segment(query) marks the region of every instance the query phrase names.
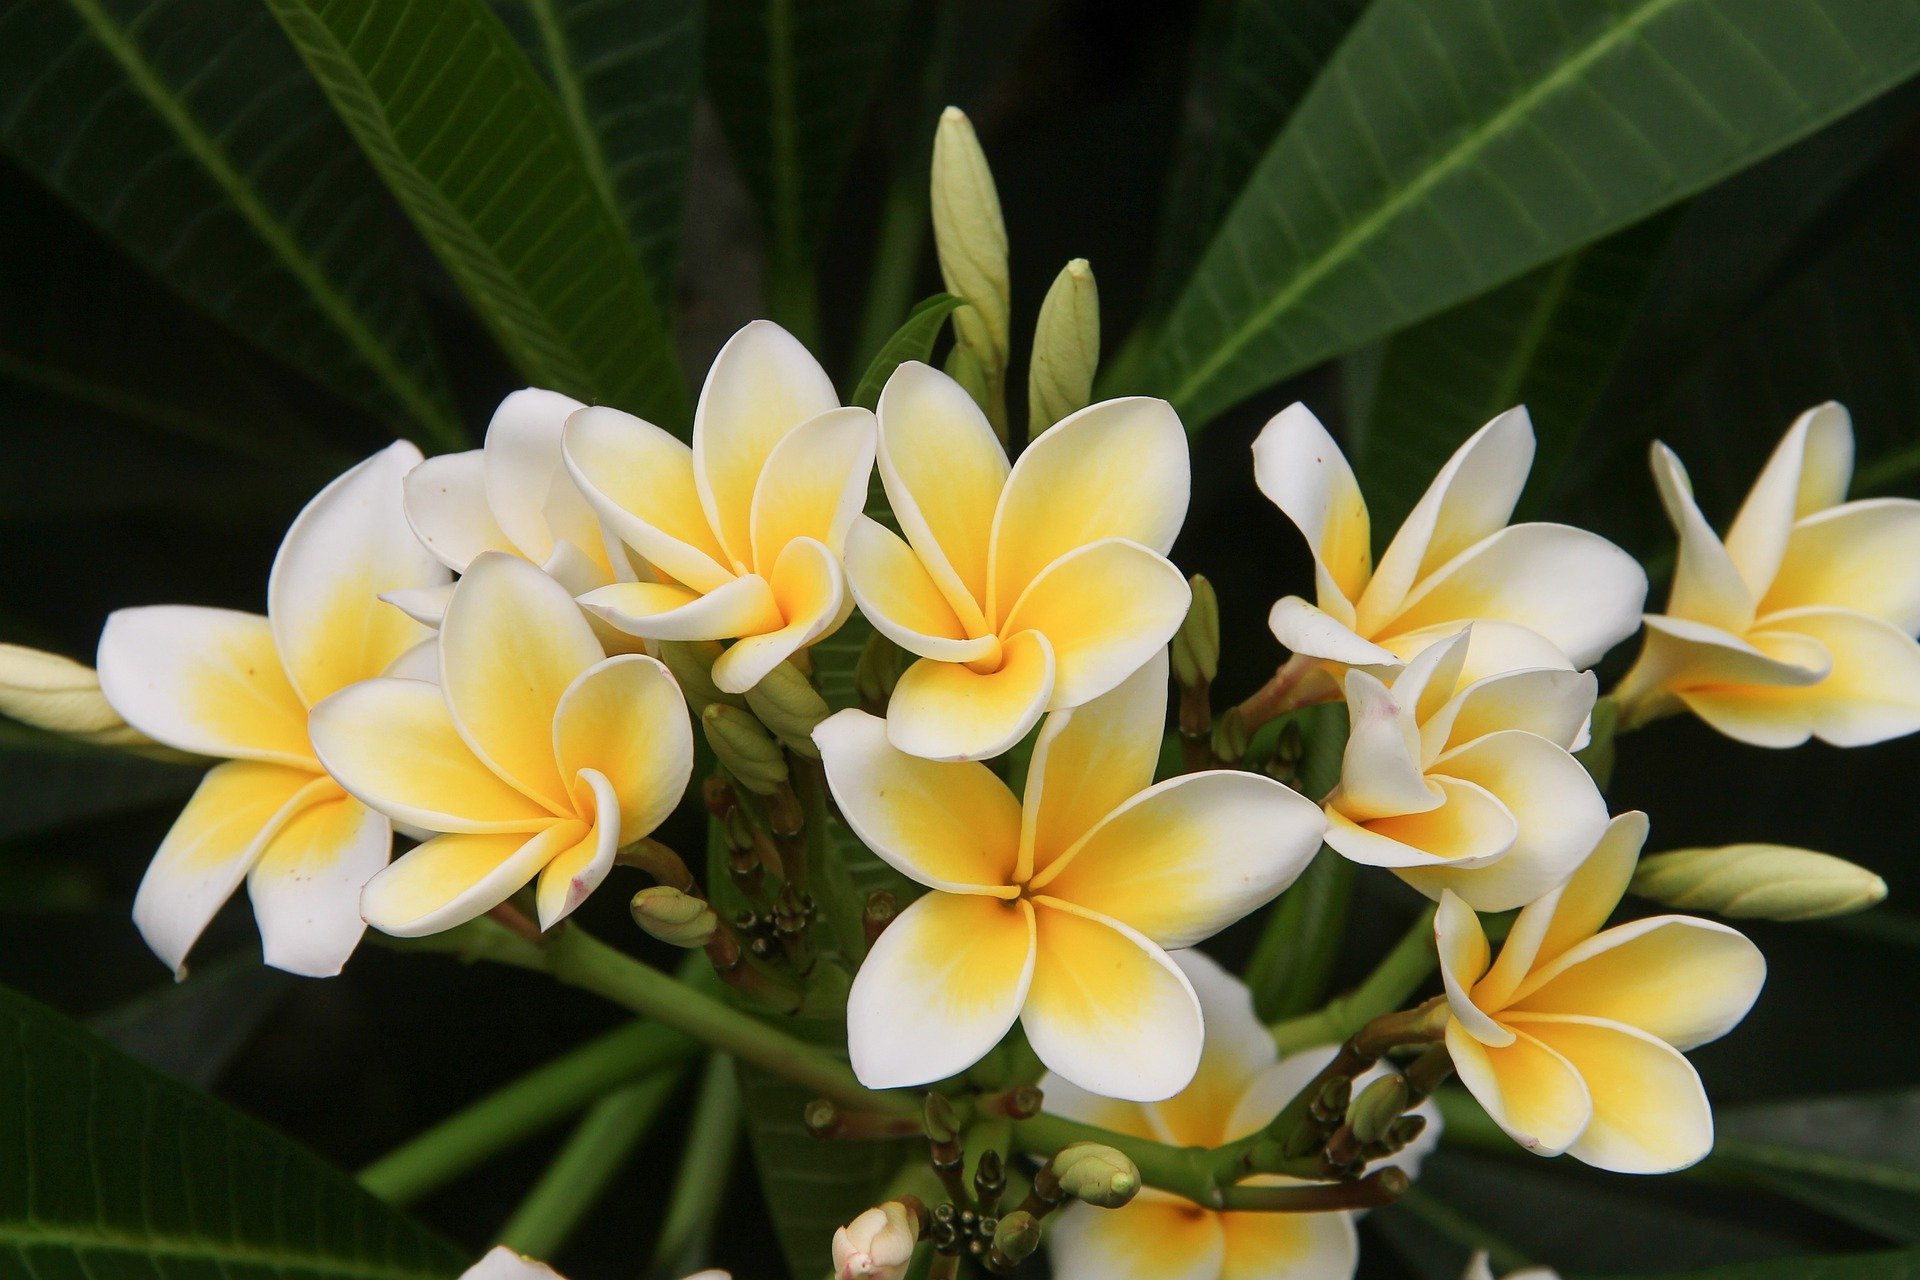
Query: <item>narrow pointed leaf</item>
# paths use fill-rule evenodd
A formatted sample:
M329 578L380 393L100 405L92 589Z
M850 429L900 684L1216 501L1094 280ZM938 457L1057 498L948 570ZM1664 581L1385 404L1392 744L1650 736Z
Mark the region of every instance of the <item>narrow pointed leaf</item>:
M870 362L853 395L851 404L872 410L876 408L883 386L900 364L910 361L928 361L942 327L953 312L966 304L964 299L943 293L931 296L918 304Z

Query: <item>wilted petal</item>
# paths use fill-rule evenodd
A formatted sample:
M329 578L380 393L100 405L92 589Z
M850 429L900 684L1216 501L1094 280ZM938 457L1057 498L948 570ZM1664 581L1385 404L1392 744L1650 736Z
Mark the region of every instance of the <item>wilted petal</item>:
M738 330L714 359L696 407L692 446L698 490L703 510L739 573L752 566L751 514L755 489L774 447L798 425L839 406L831 381L801 343L777 324L759 319Z
M1170 404L1162 400L1136 397L1099 402L1068 416L1030 443L1011 469L994 522L989 615L1003 618L1044 570L1079 547L1115 538L1138 544L1164 558L1183 524L1191 491L1186 433Z
M423 830L474 833L530 833L549 823L556 814L499 777L469 748L456 727L439 686L423 681L382 677L351 686L316 707L311 721L314 744L329 773L353 796L404 825Z
M1185 618L1192 596L1186 580L1169 561L1140 544L1113 539L1077 547L1043 569L1005 618L1001 634L1012 636L1029 629L1047 637L1057 665L1050 710L1075 707L1112 689L1166 645Z
M853 608L840 562L822 542L802 537L788 542L774 566L770 587L782 621L778 628L739 639L713 664L714 684L725 692L744 693L790 657L840 628Z
M528 562L495 553L476 559L456 589L440 633L443 690L461 737L494 772L556 813L570 812L569 781L561 777L553 752L552 725L561 697L574 680L606 655L580 610L566 590Z
M267 618L235 611L187 606L152 606L118 610L109 616L98 647L97 668L103 694L120 717L151 738L183 751L313 768L313 754L307 738L306 709L285 674Z
M1047 1241L1049 1259L1055 1280L1220 1280L1226 1254L1226 1241L1221 1214L1201 1210L1182 1198L1147 1187L1121 1209L1109 1210L1074 1202L1065 1207Z
M788 543L799 537L819 541L838 554L844 548L846 535L865 503L875 454L876 426L873 413L861 408L836 408L798 425L773 448L755 490L751 520L754 567L763 574L770 574Z
M1034 970L1034 908L1027 902L934 891L918 899L887 927L869 952L853 982L847 1006L849 1054L857 1077L871 1088L891 1088L927 1084L966 1069L992 1049L1012 1026L1028 996Z
M1024 791L1021 865L1023 878L1042 871L1130 797L1151 785L1165 727L1169 660L1163 648L1116 689L1069 712L1051 714L1043 724L1033 750Z
M1673 1172L1699 1162L1713 1146L1713 1120L1708 1100L1695 1070L1680 1052L1646 1032L1598 1018L1514 1015L1514 1025L1570 1062L1586 1083L1592 1100L1592 1117L1580 1137L1567 1148L1568 1154L1596 1167L1618 1173L1653 1174Z
M736 576L708 521L696 484L692 449L661 428L615 409L598 406L577 412L567 421L563 441L564 457L571 477L598 516L615 535L661 571L698 592L711 592Z
M299 810L334 788L331 783L310 771L251 761L232 761L211 768L167 834L141 882L133 907L133 920L152 951L177 974L183 973L186 955L202 931L247 874L267 841Z
M363 886L388 864L393 839L389 819L335 788L332 797L307 806L291 816L269 840L248 875L249 894L262 939L264 963L275 968L312 978L337 975L357 946L366 926L359 912Z
M911 756L889 743L887 722L859 711L845 709L822 722L813 732L834 798L852 829L878 856L918 882L952 893L989 893L1012 897L1009 878L1016 862L1021 818L1019 803L991 769L976 763L942 763Z
M1191 946L1266 903L1293 881L1318 848L1326 823L1316 805L1277 781L1245 771L1219 770L1179 776L1140 792L1095 827L1078 846L1033 879L1030 888L1122 922L1167 949Z
M449 569L460 573L477 555L490 550L519 553L492 513L485 488L485 459L483 450L476 449L425 459L406 474L403 484L404 516L421 543Z
M563 695L553 723L554 750L563 776L576 779L586 771L606 779L618 818L613 824L618 846L632 843L654 830L676 807L692 774L693 746L688 710L677 684L662 664L641 654L612 657L585 672ZM610 803L596 791L596 811L606 818Z
M1021 1021L1034 1052L1049 1069L1087 1089L1121 1099L1150 1102L1170 1097L1192 1082L1203 1044L1202 1014L1190 983L1164 951L1126 925L1044 895L1035 899L1037 955Z
M1348 461L1320 422L1305 406L1296 401L1265 425L1253 445L1255 481L1260 489L1299 528L1314 556L1317 573L1324 578L1321 594L1324 603L1329 587L1351 606L1363 592L1372 569L1368 510Z
M586 822L556 821L531 837L521 834L454 834L437 836L412 849L374 877L363 892L360 909L367 923L393 936L416 937L445 931L488 912L527 884L554 856L578 843L588 831Z
M1051 702L1055 678L1055 660L1049 641L1038 631L1026 631L1010 636L1001 647L1002 665L990 673L979 673L962 664L921 659L908 668L896 685L888 708L887 727L892 742L906 752L937 760L986 759L1006 752L1032 729Z
M1498 1048L1470 1036L1456 1020L1447 1026L1446 1042L1457 1076L1491 1118L1522 1147L1542 1156L1558 1155L1578 1140L1590 1122L1594 1107L1592 1097L1582 1077L1565 1058L1524 1031L1514 1029L1514 1041Z

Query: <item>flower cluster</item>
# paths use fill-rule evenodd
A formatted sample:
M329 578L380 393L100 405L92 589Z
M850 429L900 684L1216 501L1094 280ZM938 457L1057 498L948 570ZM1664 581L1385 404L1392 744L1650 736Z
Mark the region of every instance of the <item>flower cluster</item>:
M1920 502L1843 502L1852 453L1845 412L1823 405L1792 426L1724 540L1700 516L1677 458L1657 448L1654 473L1681 540L1671 597L1630 674L1604 701L1590 667L1640 626L1648 579L1618 547L1562 524L1509 524L1534 453L1525 410L1502 414L1459 448L1376 560L1367 504L1333 437L1299 404L1269 421L1252 449L1258 487L1300 528L1314 559L1314 595L1274 603L1269 626L1292 656L1208 737L1219 637L1213 601L1169 561L1191 497L1186 433L1169 404L1147 398L1061 404L1012 461L992 401L924 363L900 363L871 411L847 406L800 342L756 321L719 352L700 396L689 443L629 414L533 389L507 397L478 450L430 459L396 443L336 479L293 521L271 569L264 616L179 605L123 609L105 625L97 673L8 650L7 711L101 741L217 759L153 859L133 909L143 937L175 971L221 904L246 881L269 964L304 975L337 974L367 926L413 938L502 912L532 939L562 923L623 861L654 874L633 913L656 936L705 949L745 998L797 1009L821 949L842 966L851 1069L867 1089L931 1088L935 1101L1030 1051L1049 1114L1113 1138L1218 1152L1199 1187L1140 1183L1126 1150L1043 1149L1028 1207L990 1229L899 1200L850 1224L833 1243L841 1275L898 1275L922 1237L973 1242L995 1270L1037 1248L1040 1219L1066 1199L1050 1244L1062 1276L1348 1275L1356 1263L1352 1211L1397 1195L1438 1125L1427 1096L1450 1072L1524 1148L1626 1173L1677 1170L1711 1149L1713 1117L1685 1050L1730 1031L1758 996L1766 966L1752 944L1724 924L1667 914L1606 926L1628 886L1736 910L1754 887L1713 897L1729 851L1688 851L1635 878L1647 819L1609 807L1579 753L1597 738L1683 708L1743 742L1861 744L1920 729ZM1385 870L1430 900L1441 995L1283 1057L1242 984L1192 948L1284 892L1325 844L1331 856ZM724 922L680 859L651 838L689 791L698 721L720 764L703 795L747 911ZM905 905L879 893L824 941L806 867L834 822L922 891ZM1347 714L1338 780L1310 796L1274 742L1309 704L1332 702ZM1781 917L1865 904L1877 880L1775 848L1821 903L1774 902ZM873 634L852 678L862 706L833 708L822 693L817 647L860 614ZM1169 677L1181 689L1180 750L1166 753ZM1479 915L1519 909L1496 956Z

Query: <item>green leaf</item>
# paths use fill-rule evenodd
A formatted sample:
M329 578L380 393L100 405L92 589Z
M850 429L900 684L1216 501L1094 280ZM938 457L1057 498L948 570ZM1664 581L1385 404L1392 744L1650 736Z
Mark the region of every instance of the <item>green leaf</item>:
M201 1088L210 1088L271 1012L277 1008L298 982L292 975L265 967L255 955L226 956L207 965L196 964L188 980L174 981L87 1020L91 1030L129 1055L179 1080Z
M447 446L463 440L403 260L398 228L369 173L271 20L248 0L67 0L10 6L0 18L0 145L150 271L244 339L370 411Z
M456 1275L466 1259L444 1242L358 1188L348 1177L268 1128L134 1061L60 1015L11 991L0 992L0 1151L0 1273L28 1276L112 1276L119 1280L430 1280Z
M619 212L656 292L656 304L663 313L671 312L686 194L693 116L699 95L702 7L697 0L626 0L612 5L600 0L496 0L496 6L554 92L589 174L604 201Z
M715 0L708 6L707 81L710 96L744 178L761 209L774 263L773 289L779 290L781 273L809 273L905 6L902 0Z
M1255 171L1172 312L1146 374L1197 427L1240 400L1310 366L1496 286L1722 179L1905 79L1920 65L1920 11L1904 0L1782 0L1727 16L1720 0L1466 0L1438 7L1419 0L1379 0L1361 18Z
M1197 262L1221 218L1332 53L1366 7L1367 0L1216 0L1204 13L1196 36L1182 131L1170 171L1152 287L1151 312L1163 313Z
M930 359L937 338L948 317L958 308L967 305L964 299L940 292L915 305L907 318L875 355L861 378L850 403L871 410L877 408L879 396L886 382L900 364L910 361L926 362Z
M559 104L484 0L267 0L273 12L363 149L524 378L585 400L611 403L684 431L688 401L656 295L614 209L597 186Z
M1900 1243L1920 1243L1920 1089L1756 1105L1720 1113L1713 1164L1733 1168L1773 1190Z
M1634 1273L1630 1280L1920 1280L1920 1250L1895 1251L1800 1257L1716 1267L1686 1272Z
M1606 386L1672 227L1671 217L1657 216L1392 336L1381 355L1366 418L1353 422L1354 464L1378 538L1389 538L1455 449L1485 422L1517 404L1528 408L1539 445L1529 489L1535 498L1550 487Z
M0 774L7 782L0 794L0 840L12 840L83 820L90 820L185 796L197 785L205 766L160 761L126 751L94 746L0 719Z

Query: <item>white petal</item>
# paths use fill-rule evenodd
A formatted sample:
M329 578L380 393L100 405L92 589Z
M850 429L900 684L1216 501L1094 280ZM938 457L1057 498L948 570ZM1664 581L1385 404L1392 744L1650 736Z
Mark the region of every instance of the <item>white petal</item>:
M1296 401L1263 427L1252 448L1257 487L1300 529L1314 557L1324 603L1330 590L1348 605L1348 613L1366 586L1372 568L1369 513L1349 463L1325 428L1304 405Z
M264 963L302 976L323 977L339 974L365 931L359 903L365 884L388 864L393 840L389 820L348 795L336 793L335 798L308 806L290 818L269 841L248 875L249 894L262 939Z
M1802 413L1783 437L1728 530L1726 549L1755 598L1764 595L1780 566L1795 521L1841 502L1851 475L1854 447L1850 416L1840 404L1828 402Z
M393 589L380 593L379 600L399 610L410 618L426 627L437 629L443 621L446 607L451 600L454 584L450 582L427 587ZM386 673L393 671L390 663Z
M644 582L615 583L590 592L580 598L580 607L623 633L654 639L682 641L731 639L779 628L781 621L779 607L769 583L752 574L735 578L703 595L673 584Z
M1697 506L1688 476L1679 457L1664 444L1656 441L1651 450L1651 468L1660 497L1679 539L1674 574L1666 613L1736 633L1744 630L1752 620L1758 592L1748 587L1727 551Z
M1344 750L1337 804L1343 814L1356 821L1430 811L1440 806L1444 798L1438 787L1430 786L1423 776L1420 734L1414 720L1414 706L1397 698L1379 679L1362 670L1348 670L1345 684L1351 729Z
M570 487L562 465L561 438L568 416L586 406L571 398L552 391L530 388L512 392L497 407L486 432L484 482L490 507L501 528L523 556L540 563L550 554L557 534L548 518L549 503L558 484Z
M1299 597L1287 596L1276 602L1269 613L1268 625L1275 638L1292 652L1356 666L1398 665L1400 660L1392 651L1361 637L1352 628Z
M403 483L405 518L424 547L453 572L463 572L472 559L487 550L518 552L493 515L486 493L484 452L478 449L428 458L408 472Z
M697 592L711 591L736 576L709 523L697 489L692 451L686 444L655 425L612 408L594 406L568 418L563 437L563 456L571 478L597 515L616 536L662 572Z
M989 656L999 645L997 636L971 636L932 575L907 542L878 522L862 516L849 531L844 564L851 591L863 614L881 634L917 656L952 662L973 662Z
M367 882L360 907L366 922L392 936L419 937L448 930L486 913L526 885L554 856L576 843L587 831L586 823L558 820L534 835L508 834L453 834L436 836L403 855Z

